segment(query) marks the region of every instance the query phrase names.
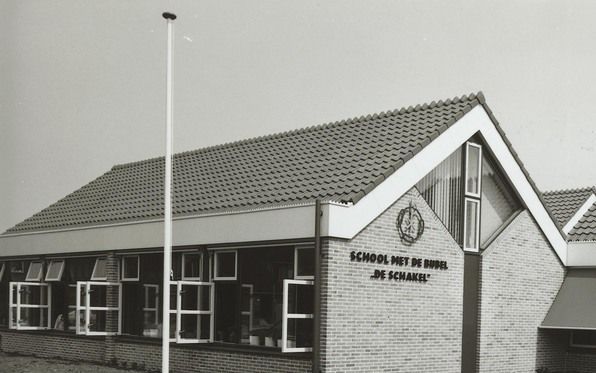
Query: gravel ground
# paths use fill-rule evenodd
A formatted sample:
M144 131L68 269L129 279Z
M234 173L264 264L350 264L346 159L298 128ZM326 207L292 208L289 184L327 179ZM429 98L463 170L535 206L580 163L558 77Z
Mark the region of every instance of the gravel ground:
M51 360L26 356L8 355L0 352L0 373L117 373L134 372L134 371L118 369L86 363L78 363L59 360Z

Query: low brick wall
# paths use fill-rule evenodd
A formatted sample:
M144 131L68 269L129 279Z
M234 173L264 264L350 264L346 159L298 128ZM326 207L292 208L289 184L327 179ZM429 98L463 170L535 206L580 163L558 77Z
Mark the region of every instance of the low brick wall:
M596 373L596 351L592 352L588 352L570 351L567 356L567 369L569 372L580 373Z
M121 341L117 338L93 338L64 334L26 332L3 330L0 333L0 349L5 352L49 358L56 358L74 361L90 362L149 371L161 371L161 346L157 343L149 343L129 341ZM311 372L311 360L301 356L285 356L255 352L226 351L213 348L201 348L197 346L179 347L172 345L170 349L170 367L172 373L235 373L240 371L250 373L260 373L264 372L279 373L302 373Z

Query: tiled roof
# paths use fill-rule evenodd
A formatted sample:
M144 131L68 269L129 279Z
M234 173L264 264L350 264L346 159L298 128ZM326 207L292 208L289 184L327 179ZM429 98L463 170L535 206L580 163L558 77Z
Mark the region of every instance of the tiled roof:
M270 206L306 203L316 199L354 204L474 107L481 104L496 125L507 145L511 146L485 102L482 93L461 97L302 129L215 146L178 154L174 156L173 210L174 216L190 216L210 213L252 209ZM103 175L45 209L8 230L4 234L22 233L135 221L163 219L163 179L164 157L115 166ZM538 191L515 152L511 149L533 188Z
M583 216L569 233L568 237L569 241L596 241L596 203L590 207L590 208Z
M555 191L544 192L543 197L547 206L551 211L561 228L564 226L585 202L592 192L594 194L594 188L590 187L585 188L571 189Z

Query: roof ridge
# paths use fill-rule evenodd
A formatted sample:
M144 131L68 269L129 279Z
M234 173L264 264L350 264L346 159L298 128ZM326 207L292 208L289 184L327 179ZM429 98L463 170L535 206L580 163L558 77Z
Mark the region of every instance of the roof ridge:
M452 98L443 99L413 106L403 107L396 109L383 111L372 114L356 116L344 119L285 131L222 143L192 150L175 153L173 157L181 157L190 154L195 154L221 148L236 146L242 144L280 137L293 133L303 133L313 131L325 127L330 127L350 123L357 123L372 119L389 117L402 114L422 111L435 108L439 106L444 106L465 101L473 102L476 98L481 104L485 102L484 94L480 90L476 93L471 93L468 95L456 96ZM112 170L124 168L142 164L157 160L164 159L163 155L142 160L113 165Z
M546 191L543 192L544 195L565 194L581 192L589 191L589 190L596 194L596 186L588 186L586 187L572 188L556 190Z

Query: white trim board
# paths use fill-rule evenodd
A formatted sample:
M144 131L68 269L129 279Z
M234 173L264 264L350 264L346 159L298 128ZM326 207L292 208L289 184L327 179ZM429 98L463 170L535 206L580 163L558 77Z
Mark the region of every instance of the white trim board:
M584 203L576 212L565 225L562 230L565 234L569 234L569 233L575 226L579 221L596 201L596 196L593 192L586 200Z
M480 133L498 163L552 246L563 264L567 264L567 243L538 196L483 106L477 105L355 204L344 205L332 202L322 203L321 235L346 239L351 239L400 198L431 170L476 133ZM314 236L314 204L308 203L299 205L176 219L173 223L173 245L178 246L189 245L232 244L241 242L301 239ZM149 248L163 246L162 228L163 220L143 223L86 228L66 231L4 236L0 237L0 256L5 256Z

